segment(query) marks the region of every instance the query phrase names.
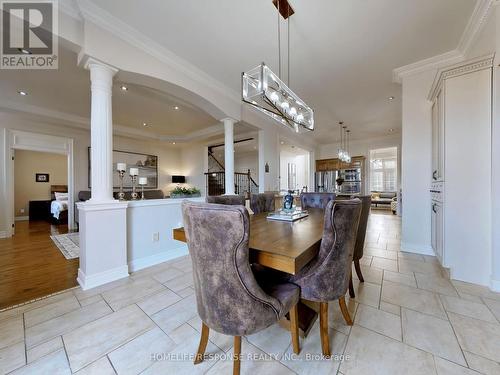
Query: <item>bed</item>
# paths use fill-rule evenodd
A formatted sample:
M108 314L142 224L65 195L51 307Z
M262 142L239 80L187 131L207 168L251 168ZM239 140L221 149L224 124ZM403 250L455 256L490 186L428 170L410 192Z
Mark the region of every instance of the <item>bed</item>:
M52 223L56 225L63 224L67 224L68 220L68 189L67 185L51 185L51 197L50 218Z

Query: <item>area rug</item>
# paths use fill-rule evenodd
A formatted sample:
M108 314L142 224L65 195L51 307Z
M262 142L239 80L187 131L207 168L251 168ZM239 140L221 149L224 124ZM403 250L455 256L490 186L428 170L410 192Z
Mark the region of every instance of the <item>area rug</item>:
M79 233L68 233L66 234L56 235L50 236L52 240L62 253L66 259L72 259L79 258L80 249L79 248Z

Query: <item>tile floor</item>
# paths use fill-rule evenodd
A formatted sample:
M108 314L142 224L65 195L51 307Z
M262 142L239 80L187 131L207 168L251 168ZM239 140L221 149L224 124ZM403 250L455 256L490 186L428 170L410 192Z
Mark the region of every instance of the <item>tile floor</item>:
M320 359L321 348L317 321L308 337L301 341L302 352L296 359L292 355L289 334L277 325L244 339L242 352L255 360L245 359L242 364L242 374L438 374L500 374L500 295L480 286L447 280L443 271L433 257L398 252L401 221L396 216L373 213L370 218L362 267L366 283L355 281L356 298L346 300L355 324L351 327L345 325L337 303L332 303L330 310L330 335L332 352L338 356L330 360ZM0 313L0 373L25 374L231 374L232 362L223 357L232 350L232 338L212 332L207 352L213 356L195 367L187 356L195 353L199 340L200 321L197 315L192 279L190 259L185 257L135 273L129 278L87 291L76 288L63 293Z

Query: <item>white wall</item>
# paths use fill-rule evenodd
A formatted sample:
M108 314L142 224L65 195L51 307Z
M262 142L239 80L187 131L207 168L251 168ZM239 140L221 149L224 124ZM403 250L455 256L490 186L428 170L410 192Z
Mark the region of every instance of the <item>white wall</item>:
M402 118L403 122L402 139L402 200L403 204L402 229L402 239L401 246L403 250L426 254L433 254L431 243L430 187L431 175L431 103L426 99L436 74L436 70L432 70L410 76L404 77L402 95Z
M282 150L280 153L280 190L288 190L288 163L294 163L296 166L296 186L290 188L295 189L302 189L303 186L309 186L309 159L308 155L298 155L287 152Z
M365 192L370 192L369 150L391 147L398 147L398 164L397 179L398 186L401 186L401 133L396 134L391 134L387 136L374 138L363 140L355 140L350 142L351 156L363 156L366 158L365 163ZM318 146L315 155L317 160L333 158L337 158L338 143L331 144L327 144Z

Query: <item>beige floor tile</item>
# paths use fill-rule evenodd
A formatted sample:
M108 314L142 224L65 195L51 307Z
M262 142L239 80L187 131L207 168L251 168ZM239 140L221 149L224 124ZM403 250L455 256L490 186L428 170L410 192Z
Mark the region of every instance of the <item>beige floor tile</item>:
M397 272L398 270L398 264L397 260L391 260L389 259L376 257L374 256L370 267L374 267L386 270Z
M402 341L401 321L400 317L396 315L365 305L359 304L355 320L356 324L399 341Z
M280 358L290 345L291 343L291 333L280 326L276 323L270 327L263 330L257 333L250 335L246 336L246 338L250 343L266 353L276 356L276 358Z
M438 264L439 266L439 261L436 256L426 255L422 255L424 259L425 262L430 263Z
M344 334L348 335L352 327L347 325L343 316L341 312L340 307L338 301L333 301L329 303L328 312L328 320L329 328L332 328ZM355 321L355 317L358 304L355 299L346 298L346 305L352 320Z
M74 290L73 292L76 297L81 300L95 296L111 290L121 286L133 283L134 281L131 277L127 277L90 289L84 291L80 288Z
M78 301L75 296L71 295L66 298L44 306L38 308L33 310L27 311L24 315L25 323L26 327L30 327L72 311L79 309L80 305Z
M182 298L170 290L166 289L151 295L136 304L147 314L152 315L173 304L181 300Z
M365 282L369 282L375 284L382 284L383 270L371 267L363 266L361 266L361 271ZM353 264L352 275L354 279L358 279L358 276L355 270Z
M451 324L447 321L425 314L403 308L402 313L403 341L408 344L459 364L466 366L466 363L456 337L453 331Z
M185 298L194 294L195 292L194 287L188 287L186 288L181 290L175 293L177 294L183 298Z
M488 323L483 321L452 313L448 313L451 324L452 324L462 349L498 362L500 361L500 325Z
M194 317L197 316L196 301L195 296L193 295L174 304L160 311L152 316L152 318L158 326L164 330L167 334L187 322Z
M26 343L28 348L31 348L50 339L72 331L85 324L93 321L111 313L112 311L110 307L103 301L83 307L80 309L42 323L38 325L26 329Z
M452 283L456 288L459 292L461 292L477 296L495 300L500 301L500 293L493 292L486 287L474 284L464 282L455 280L452 280Z
M500 323L500 301L492 300L491 300L487 298L483 298L484 303L485 303L496 318Z
M306 338L300 340L301 350L300 355L294 356L291 344L283 357L282 356L281 362L296 373L303 375L326 375L335 374L340 364L341 360L339 356L343 353L347 340L347 336L333 329L329 329L329 335L330 349L333 357L329 359L322 357L321 341L319 331L319 323L317 321Z
M386 302L436 316L443 319L447 319L446 315L438 296L435 294L427 291L414 288L404 285L384 281L382 288L382 295L381 299Z
M381 301L380 304L380 310L399 316L401 315L401 307L396 305L391 304L383 301Z
M0 322L0 349L10 346L24 340L24 333L23 318L22 314L17 316L11 317Z
M360 260L360 264L366 266L370 266L371 262L373 258L373 256L363 255L363 256Z
M384 250L375 248L365 248L363 253L369 256L375 256L380 258L384 258L392 260L397 260L398 257L397 252L393 251Z
M413 274L414 273L408 274L402 274L402 273L385 270L384 273L384 280L405 285L416 288L417 286L415 278Z
M28 364L46 355L54 352L58 350L63 348L63 344L61 336L59 336L43 343L32 348L27 350L27 358Z
M205 374L215 363L220 356L226 354L209 340L205 354L206 358L203 362L197 365L192 364L198 347L200 337L198 332L188 324L183 324L171 332L169 336L178 344L174 350L158 360L140 375L163 375L167 374L182 375L190 375ZM245 344L242 344L242 351L245 350Z
M170 267L160 272L154 274L152 277L156 280L161 283L164 283L168 281L184 275L183 271L173 267Z
M209 330L209 340L225 352L232 348L234 340L232 336L222 334L213 330ZM188 324L201 334L202 321L199 316L195 316L195 317L189 320Z
M451 282L445 278L438 275L432 274L425 274L414 272L417 283L418 288L423 289L437 293L445 295L453 296L458 297L458 294Z
M67 375L71 374L71 371L64 350L60 350L58 351L43 357L38 360L31 363L11 373L11 375L35 375L33 374Z
M465 293L458 291L457 291L459 295L460 298L469 301L479 303L483 303L483 301L481 298L481 297L470 294Z
M479 372L486 375L496 375L500 374L500 363L490 360L472 353L464 350L464 354L470 368Z
M103 297L113 310L116 311L126 306L130 305L162 290L166 290L162 284L151 278L143 278L132 281L132 283L121 286L109 291L102 293Z
M288 375L292 375L295 373L281 363L273 359L246 340L242 340L242 347L241 374L244 375L267 374ZM208 375L231 374L233 367L233 361L230 359L225 359L217 362L206 374ZM260 360L261 357L264 360Z
M159 274L172 268L172 265L168 262L163 262L150 267L145 268L138 271L136 271L130 274L131 279L136 279L144 277L154 277L154 275Z
M94 362L74 374L81 375L115 375L116 373L109 361L107 357L102 357L102 358Z
M401 251L396 254L398 254L398 258L403 259L416 261L420 261L424 262L425 260L423 256L419 254L407 252L401 252Z
M82 307L98 302L103 300L102 296L99 294L86 298L82 298L79 302Z
M374 284L367 282L361 283L357 280L353 279L353 284L355 292L355 296L354 301L378 308L380 300L380 293L381 285Z
M170 352L176 347L176 343L170 338L159 328L157 326L151 330L146 332L124 345L110 353L108 356L114 367L119 375L134 375L140 373L155 363L153 355L158 354L165 354Z
M435 362L436 368L438 375L479 375L476 371L471 370L467 368L439 357L435 357Z
M387 250L387 242L382 240L374 242L365 241L365 248L374 248L378 249Z
M152 322L144 312L134 304L123 309L85 325L63 336L64 341L68 357L73 371L77 371L82 368L129 341L135 337L150 329L154 326Z
M466 301L458 297L445 296L443 294L441 297L445 310L455 313L471 317L477 319L486 321L492 323L498 323L497 321L486 305L474 302Z
M394 374L417 375L430 375L435 374L433 356L430 354L364 328L355 325L352 330L344 353L350 356L349 360L342 363L339 370L344 374L349 375L383 375Z
M183 274L183 275L170 280L164 283L164 285L175 292L177 292L188 287L193 286L193 276L191 272Z
M0 374L5 374L23 366L26 364L25 347L24 342L19 342L19 343L0 349Z
M387 246L387 250L392 251L401 251L401 245L400 241L397 242L393 241L395 242L388 241Z
M432 274L441 275L441 268L438 264L415 261L404 259L399 259L399 273L409 273L416 272L428 274Z

